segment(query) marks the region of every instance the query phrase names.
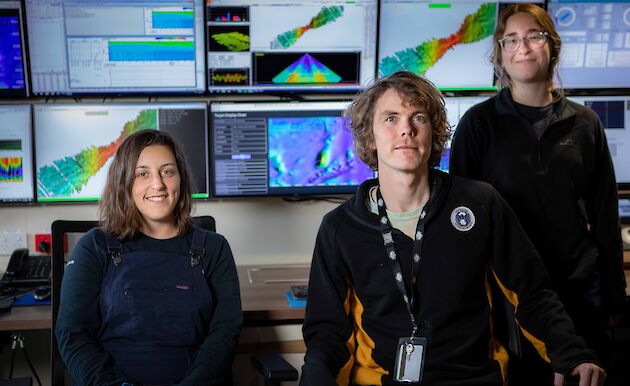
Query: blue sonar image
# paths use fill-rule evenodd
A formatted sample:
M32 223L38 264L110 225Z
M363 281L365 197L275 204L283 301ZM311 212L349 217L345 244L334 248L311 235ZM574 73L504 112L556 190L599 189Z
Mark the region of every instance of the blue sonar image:
M24 79L21 49L20 31L17 16L0 16L0 89L24 89L25 85Z
M353 146L351 132L341 116L320 116L316 117L284 118L268 118L268 134L269 188L292 187L333 186L348 186L357 185L367 179L374 177L374 172L356 156Z

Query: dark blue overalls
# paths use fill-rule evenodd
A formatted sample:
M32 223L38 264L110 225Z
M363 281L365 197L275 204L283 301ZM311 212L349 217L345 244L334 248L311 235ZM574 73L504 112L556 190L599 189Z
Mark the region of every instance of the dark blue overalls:
M118 369L135 381L147 385L160 385L177 383L183 379L194 359L198 348L207 335L213 308L212 296L199 260L205 253L206 231L195 227L188 255L181 255L159 252L123 252L122 245L115 237L107 234L108 264L101 287L100 306L102 324L98 340L112 357Z

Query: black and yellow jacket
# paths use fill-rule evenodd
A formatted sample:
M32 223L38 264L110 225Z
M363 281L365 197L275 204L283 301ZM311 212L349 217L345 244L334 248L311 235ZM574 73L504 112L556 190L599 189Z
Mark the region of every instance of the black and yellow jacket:
M501 385L506 378L507 352L494 335L492 311L492 296L504 296L515 306L515 318L527 338L534 343L542 357L551 361L555 371L565 373L579 363L596 361L582 340L572 333L573 327L555 293L547 289L547 275L542 263L510 208L495 190L488 184L431 171L431 197L425 208L426 222L419 276L414 286L410 285L412 239L395 229L394 239L406 285L416 291L416 319L421 323L420 335L428 339L423 385ZM378 180L370 180L362 184L355 196L325 216L318 233L311 270L306 316L303 331L307 349L301 382L301 386L348 385L391 385L397 341L411 334L411 321L397 286L385 251L378 217L368 209L368 191ZM458 230L451 221L454 209L467 207L475 217L471 229Z

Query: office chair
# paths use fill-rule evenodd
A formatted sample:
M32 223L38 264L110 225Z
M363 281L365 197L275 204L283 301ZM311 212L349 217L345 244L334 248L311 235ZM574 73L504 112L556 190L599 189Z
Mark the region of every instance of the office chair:
M64 238L67 233L84 233L99 225L97 221L79 221L57 220L51 224L52 246L52 278L51 282L52 286L52 317L51 340L51 380L53 386L64 386L66 367L58 351L56 338L54 334L60 301L60 290L65 266L64 247ZM198 226L206 230L212 231L216 231L216 224L213 216L199 216L193 218L193 223Z
M278 354L259 354L251 354L251 361L257 371L263 375L265 382L265 386L280 386L280 383L284 381L296 381L298 378L298 374L297 370Z

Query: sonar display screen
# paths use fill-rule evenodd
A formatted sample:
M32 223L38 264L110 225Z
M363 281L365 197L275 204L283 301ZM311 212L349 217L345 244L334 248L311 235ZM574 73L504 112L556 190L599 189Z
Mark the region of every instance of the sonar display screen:
M409 71L426 77L442 90L492 90L496 88L494 84L494 71L490 59L493 44L492 39L498 15L505 6L520 0L496 1L479 1L469 0L445 2L396 0L382 0L380 4L379 21L378 66L378 76L382 77L390 75L398 71ZM543 6L543 1L530 1ZM422 27L417 26L421 19Z
M304 102L300 103L229 103L212 105L210 117L213 135L212 158L212 168L214 172L213 196L318 195L353 193L358 185L367 179L374 177L374 172L358 158L354 150L351 131L342 115L347 106L347 102Z
M212 0L207 7L208 91L213 92L313 91L356 91L373 79L375 75L377 0L361 0L349 2L330 0L308 0L297 2L288 2L281 0Z
M205 3L201 0L148 0L138 1L114 0L28 0L26 10L28 30L33 94L41 96L53 95L186 93L195 94L203 93L206 87L204 23Z
M207 147L207 113L206 104L201 102L180 103L66 104L46 104L34 106L36 162L36 189L38 202L73 201L91 201L100 199L106 180L109 167L119 146L125 138L134 133L143 130L158 130L168 132L183 148L192 172L194 186L193 198L208 198Z
M27 103L19 105L0 105L0 150L0 203L13 202L29 202L34 200L33 160L32 147L31 108Z
M22 10L20 1L0 1L0 97L17 98L22 98L28 96L28 85L26 73L25 40L22 18Z

